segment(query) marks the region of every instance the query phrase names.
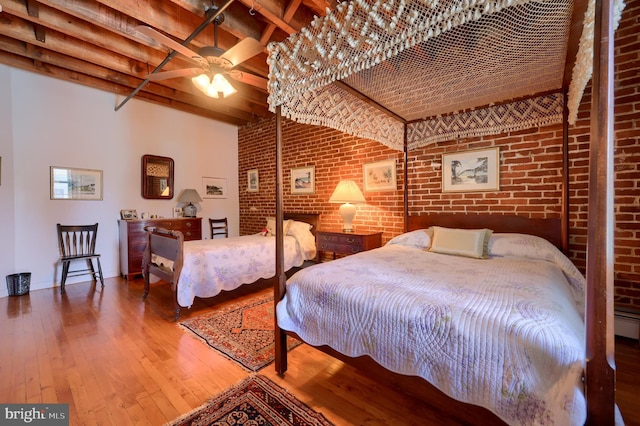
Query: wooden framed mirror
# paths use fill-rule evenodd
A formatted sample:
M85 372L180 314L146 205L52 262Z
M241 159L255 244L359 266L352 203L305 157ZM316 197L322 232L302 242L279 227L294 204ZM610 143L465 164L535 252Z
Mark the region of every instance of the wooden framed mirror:
M172 158L152 155L142 155L142 197L146 199L172 199L174 192L174 162Z

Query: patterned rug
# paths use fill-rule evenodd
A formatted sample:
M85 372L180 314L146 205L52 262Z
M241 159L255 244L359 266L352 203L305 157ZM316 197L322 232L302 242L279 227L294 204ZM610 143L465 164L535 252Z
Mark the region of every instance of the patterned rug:
M253 375L215 397L200 407L185 415L171 422L165 424L165 426L210 425L275 425L282 426L286 425L299 426L333 426L323 415L311 409L288 392L265 377L260 375Z
M272 296L259 295L241 301L225 308L218 309L201 316L183 321L181 325L201 338L210 346L251 371L255 372L272 363L275 357L274 328L274 308ZM301 344L299 340L292 338L287 338L288 351Z

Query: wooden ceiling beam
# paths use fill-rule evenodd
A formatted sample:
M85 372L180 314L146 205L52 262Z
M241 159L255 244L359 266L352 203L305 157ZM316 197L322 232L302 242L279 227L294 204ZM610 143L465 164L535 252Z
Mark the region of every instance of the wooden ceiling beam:
M115 94L124 96L130 92L130 88L107 82L101 79L92 77L48 64L38 67L35 66L33 61L23 57L11 57L8 53L0 52L0 63L12 67L50 77L73 82ZM196 107L192 104L180 102L175 100L162 97L150 92L140 93L139 99L208 118L241 125L247 121L236 116L236 115L212 110L209 108L200 108Z
M120 72L125 72L133 76L144 79L154 66L164 60L164 55L155 49L143 47L130 41L116 34L104 31L97 31L85 22L61 13L45 6L40 10L47 15L48 22L59 23L53 26L55 30L49 43L39 45L45 48L71 56L74 51L82 49L90 53L96 51L83 45L76 45L68 38L64 38L64 45L72 49L62 50L57 30L63 30L65 35L73 37L85 37L77 43L84 42L94 44L98 43L102 46L109 46L111 50L104 50L99 56L89 57L83 57L84 60L101 66L112 65L119 62L123 65L116 69ZM37 44L37 41L29 37L29 29L27 25L20 26L19 21L12 19L7 34L13 37L29 43ZM241 84L235 85L245 93L251 102L260 103L266 107L264 92L252 87ZM193 65L189 62L177 59L166 65L165 70L177 69ZM186 79L175 79L175 82L166 81L159 84L179 88ZM117 58L113 53L121 55L126 58ZM12 11L5 12L12 12L19 17L20 12ZM193 89L192 85L188 81L188 88ZM125 63L130 71L125 71ZM63 28L64 24L68 24L68 28Z
M96 65L87 63L79 59L73 58L32 45L5 38L0 38L0 56L3 51L12 53L16 57L20 56L43 64L42 69L49 65L61 69L65 68L74 73L74 77L81 74L123 87L128 87L130 91L139 84L140 79L121 73L117 73L112 70ZM211 98L204 97L189 81L178 82L179 87L167 87L153 82L146 90L150 93L154 93L164 98L178 102L194 104L202 108L209 108L215 111L224 112L233 111L235 116L245 119L252 119L258 116L265 116L268 112L267 105L261 105L256 102L248 102L239 98L229 98L224 102L210 103ZM37 65L28 69L35 71L41 71ZM65 76L58 72L58 76Z
M171 51L138 33L134 28L141 23L151 26L182 44L206 19L205 12L215 4L222 5L226 0L110 0L2 0L2 33L0 37L0 56L7 65L120 94L132 93L153 69L164 62ZM324 15L326 6L336 0L237 0L228 5L224 12L225 20L219 27L218 46L223 49L229 49L241 39L250 37L260 40L264 46L273 41L281 41L310 22L314 15ZM223 100L215 100L202 95L187 78L175 78L147 84L138 96L152 102L229 122L244 124L253 118L268 115L267 92L239 82L231 81L238 90L238 94ZM235 69L264 77L268 75L266 48L264 52L238 65ZM213 28L205 28L187 46L195 51L204 46L213 44ZM163 72L192 66L191 62L176 54L163 67Z

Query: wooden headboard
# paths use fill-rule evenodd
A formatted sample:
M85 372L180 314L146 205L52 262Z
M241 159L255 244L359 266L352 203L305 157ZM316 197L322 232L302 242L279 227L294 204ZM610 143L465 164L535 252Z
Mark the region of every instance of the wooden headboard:
M312 225L311 231L313 235L315 235L320 223L320 213L304 213L284 212L283 215L284 220L289 219L308 223Z
M466 214L444 213L425 213L408 217L408 231L419 229L424 229L434 225L444 227L468 229L488 228L498 233L521 233L539 236L546 239L565 253L567 248L563 246L561 232L561 219L553 219L531 218L520 216L488 214Z

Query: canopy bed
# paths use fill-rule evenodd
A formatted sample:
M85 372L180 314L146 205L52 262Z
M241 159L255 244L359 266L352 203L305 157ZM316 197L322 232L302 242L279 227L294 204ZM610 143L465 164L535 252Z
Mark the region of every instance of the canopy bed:
M404 151L404 189L405 231L419 229L409 208L408 153L413 149L463 137L498 134L563 122L565 155L562 210L559 236L554 237L565 250L568 243L567 151L569 125L575 123L585 86L592 80L588 234L584 318L585 329L583 374L586 424L613 424L615 416L615 369L613 363L613 181L613 34L624 5L622 0L603 2L592 0L533 1L529 0L389 1L356 0L339 4L336 9L283 42L269 45L269 104L276 117L276 224L282 220L282 116L303 123L327 126ZM275 304L283 299L287 288L283 265L282 229L277 228ZM286 370L286 331L276 328L276 370L282 375ZM471 216L463 215L464 222L455 222L460 228L487 227L500 234L500 224L508 222L504 216L488 225L470 222ZM478 408L446 397L442 410L458 414ZM415 377L390 374L399 382L416 382ZM331 348L326 350L346 361L349 357ZM438 218L429 218L422 226L438 225ZM526 229L541 229L529 224Z

